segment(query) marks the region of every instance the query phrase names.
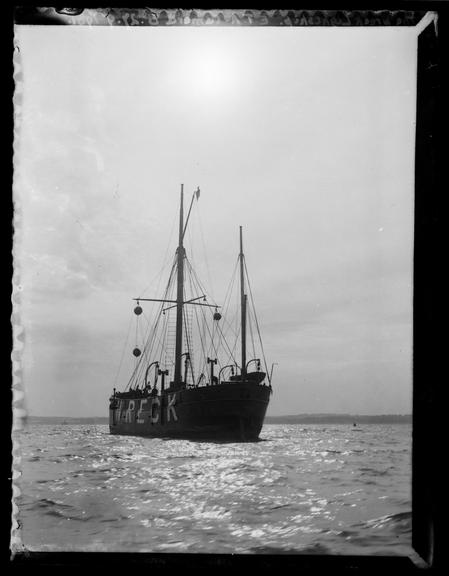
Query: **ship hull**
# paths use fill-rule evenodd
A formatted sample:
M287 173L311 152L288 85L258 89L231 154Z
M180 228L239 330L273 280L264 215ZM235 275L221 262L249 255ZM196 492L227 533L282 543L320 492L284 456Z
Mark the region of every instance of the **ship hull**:
M199 439L225 441L253 441L258 439L263 423L271 392L271 388L265 385L246 381L241 382L226 382L219 385L187 389L167 390L164 394L157 396L134 395L129 397L116 399L110 406L109 417L110 434L189 439Z

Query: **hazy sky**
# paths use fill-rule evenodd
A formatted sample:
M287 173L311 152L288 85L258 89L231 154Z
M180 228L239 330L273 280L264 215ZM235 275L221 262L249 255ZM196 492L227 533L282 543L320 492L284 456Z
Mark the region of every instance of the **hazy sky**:
M155 280L167 253L174 253L180 183L184 183L187 198L199 185L202 194L195 210L205 239L208 266L201 275L217 303L223 300L238 252L238 225L244 226L246 255L268 362L276 362L273 381L274 390L268 415L310 412L404 413L412 411L412 281L416 36L414 28L156 28L18 26L16 31L22 80L18 86L14 197L16 208L15 264L22 289L21 322L26 331L22 362L26 407L31 415L106 416L112 387L125 388L129 350L117 383L117 375L135 296L157 297Z

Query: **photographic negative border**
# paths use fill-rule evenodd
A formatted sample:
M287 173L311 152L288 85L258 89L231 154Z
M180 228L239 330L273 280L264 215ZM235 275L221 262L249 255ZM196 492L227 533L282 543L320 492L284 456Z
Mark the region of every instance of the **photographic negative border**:
M428 10L403 9L391 10L329 10L317 9L313 10L293 9L171 9L142 7L128 8L62 8L40 7L21 7L16 10L15 24L111 26L416 26Z
M15 7L14 25L156 26L409 26L418 28L417 107L415 166L415 220L413 327L413 410L412 475L412 546L428 567L436 568L442 561L441 533L437 515L439 496L436 479L442 477L441 454L437 444L440 434L437 406L441 405L441 392L438 386L443 355L441 339L437 329L442 282L438 274L442 269L441 249L442 245L441 227L443 186L443 145L447 116L443 103L447 94L442 81L447 74L447 36L448 8L443 2L400 2L394 10L349 10L217 9L75 8ZM416 570L415 566L409 558L394 556L245 555L120 553L46 553L17 551L10 557L14 565L37 566L69 565L78 566L112 565L119 567L144 565L155 568L255 568L309 569L378 570L384 568ZM20 357L20 285L13 278L13 361ZM20 362L18 362L13 388L14 409L21 411ZM20 59L15 51L15 98L20 82ZM11 543L14 541L14 504L12 504L13 527Z

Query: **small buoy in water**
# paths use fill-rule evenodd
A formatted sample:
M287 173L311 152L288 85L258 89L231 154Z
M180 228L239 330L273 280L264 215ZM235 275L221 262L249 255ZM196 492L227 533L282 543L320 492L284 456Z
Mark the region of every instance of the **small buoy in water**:
M141 351L140 349L136 347L135 349L134 347L133 354L135 357L139 357L141 355Z
M222 317L220 313L219 312L215 312L213 316L213 319L217 321L219 321Z
M134 309L134 313L137 315L143 314L142 313L143 311L141 307L140 306L136 306Z

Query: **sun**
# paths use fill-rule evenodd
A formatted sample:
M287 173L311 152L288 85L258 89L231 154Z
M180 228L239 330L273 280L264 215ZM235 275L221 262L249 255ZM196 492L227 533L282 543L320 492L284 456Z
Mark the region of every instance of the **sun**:
M241 88L242 79L244 78L241 59L233 42L223 34L208 30L202 34L198 31L185 39L176 59L173 63L172 73L176 75L177 83L184 97L202 104L208 101L214 104L225 103L237 97Z
M203 53L197 54L191 62L189 78L190 87L194 93L201 97L216 98L223 97L221 98L229 97L237 87L237 73L238 69L230 56L221 50L208 50Z

